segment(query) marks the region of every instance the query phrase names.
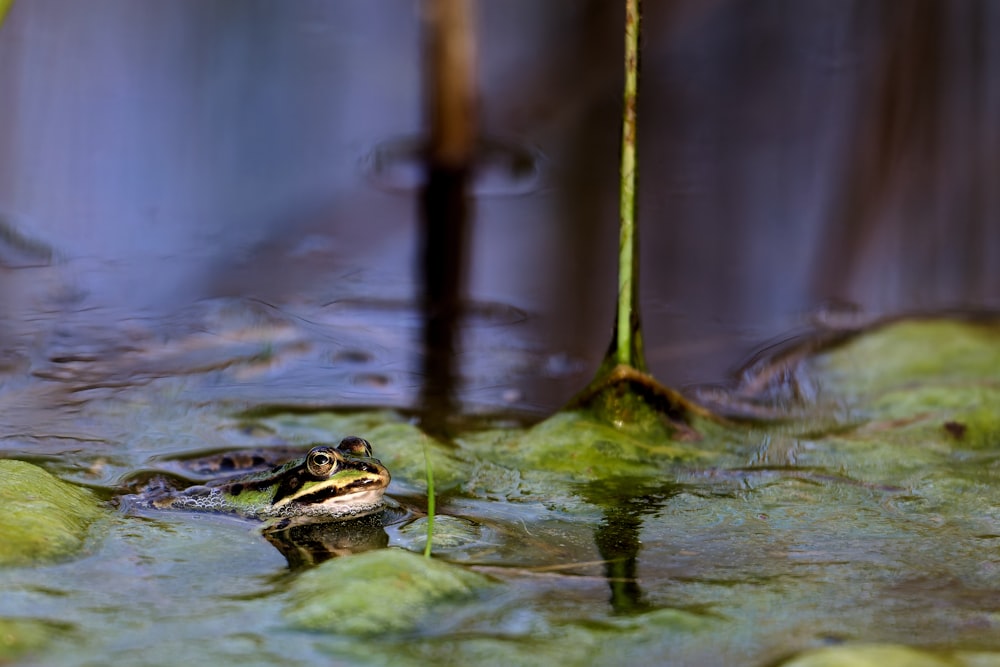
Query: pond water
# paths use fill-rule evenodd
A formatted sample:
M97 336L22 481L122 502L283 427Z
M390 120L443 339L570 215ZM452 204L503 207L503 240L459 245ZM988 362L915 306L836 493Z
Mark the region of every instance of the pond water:
M995 597L1000 589L1000 501L996 367L1000 360L997 324L935 320L889 325L782 367L797 379L733 395L731 408L779 403L808 410L791 421L753 426L693 419L697 439L611 427L581 413L562 413L526 429L507 411L464 412L446 440L428 436L405 410L319 407L325 395L295 371L323 345L256 303L202 304L193 332L153 341L137 332L115 350L96 332L84 346L37 364L33 378L4 386L4 415L19 426L3 440L3 456L30 461L109 500L154 471L173 472L176 459L231 449L278 449L362 433L394 475L388 492L416 514L392 525L308 533L284 544L262 534L260 524L231 516L145 509L127 502L90 526L82 551L45 564L0 568L0 619L28 624L5 629L26 664L175 664L179 660L298 665L333 660L347 664L468 664L616 664L771 664L810 649L878 644L924 647L919 659L995 665L1000 647ZM384 381L366 381L383 348L352 336L350 312L325 330L349 349L341 389L356 386L362 404L400 380L383 369ZM422 558L426 528L425 461L434 469L438 500L432 562ZM787 394L808 380L824 390L804 402ZM326 548L355 553L323 562ZM313 328L320 315L298 313ZM41 485L24 500L47 493Z
M611 429L581 414L554 414L591 377L607 342L613 310L619 41L614 3L483 3L480 80L490 154L476 183L466 313L459 325L454 402L429 415L416 271L419 224L410 147L420 132L418 18L411 3L92 0L34 0L15 4L0 35L0 457L30 462L110 502L80 551L48 563L0 568L0 662L47 665L220 663L263 664L774 664L811 650L885 644L914 646L925 663L997 664L999 531L996 326L873 333L843 354L819 352L792 366L780 354L735 386L730 375L756 351L822 324L848 329L886 312L998 304L1000 233L996 224L996 53L967 54L959 37L978 25L987 37L997 24L994 8L893 10L874 2L827 9L687 2L649 7L642 126L643 301L648 359L656 376L674 385L728 383L693 393L727 414L784 419L739 425L697 422L698 441ZM439 521L432 567L419 561L426 520L389 526L362 539L392 547L312 565L312 552L281 553L251 521L228 516L115 508L110 501L177 458L239 448L301 447L353 434L369 438L394 475L390 494L418 513L426 509L425 452L437 476ZM947 76L929 77L932 92L893 74L931 53ZM888 646L880 664L912 664L914 657ZM882 117L888 142L870 141L869 117ZM975 61L979 80L949 88Z

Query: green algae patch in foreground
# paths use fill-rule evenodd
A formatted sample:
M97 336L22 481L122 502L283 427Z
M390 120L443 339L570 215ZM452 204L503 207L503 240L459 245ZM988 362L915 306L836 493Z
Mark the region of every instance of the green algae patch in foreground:
M331 560L300 575L290 589L291 600L286 609L286 616L293 626L309 630L327 630L343 634L360 635L410 631L436 617L432 610L441 604L470 598L490 585L490 579L464 569L398 549L385 549Z
M0 460L0 504L4 509L0 514L0 565L11 566L33 565L69 557L82 549L92 524L104 514L98 499L90 492L62 481L37 466L17 460Z
M870 644L827 648L809 651L786 662L782 663L782 667L993 667L1000 666L1000 653L963 651L947 652L931 652L900 645L880 644Z
M34 619L22 619L0 618L0 663L19 657L31 652L43 649L50 641L53 635L67 632L67 625Z

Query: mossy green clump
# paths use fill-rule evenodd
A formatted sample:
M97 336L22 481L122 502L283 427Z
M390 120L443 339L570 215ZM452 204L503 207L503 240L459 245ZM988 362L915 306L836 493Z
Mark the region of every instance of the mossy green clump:
M929 319L900 321L866 332L843 345L819 354L809 365L809 371L822 391L823 401L839 403L851 414L863 418L866 424L848 437L853 440L876 440L886 443L939 449L943 455L960 450L984 450L1000 447L1000 345L1000 327L986 322Z
M9 9L12 4L13 0L0 0L0 25L2 25L7 13Z
M0 662L5 662L43 648L50 642L53 635L65 633L67 628L62 624L34 619L24 619L0 618Z
M953 415L951 419L942 423L940 428L954 441L967 448L978 449L1000 448L1000 389L994 391L992 400L970 405L965 409Z
M862 431L890 441L913 441L915 437L926 443L941 443L951 449L988 449L1000 447L1000 386L994 388L978 386L946 385L917 387L887 393L872 403L870 414L874 420Z
M928 383L939 386L952 384L973 385L979 382L995 385L1000 377L1000 326L994 324L942 319L900 321L869 331L819 356L814 365L824 389L853 400L882 395L892 390L923 386Z
M380 650L392 657L384 660L387 665L503 665L507 667L548 667L552 665L567 667L602 665L735 664L722 661L699 661L687 655L679 657L670 648L672 643L696 640L711 641L712 631L719 631L722 623L711 616L677 609L666 608L635 615L620 616L603 619L582 619L568 623L543 624L528 635L482 632L469 633L457 639L448 637L438 638L432 641L413 641L409 638L379 643ZM372 652L357 651L356 657L370 659Z
M869 644L826 648L809 651L786 662L782 663L783 667L985 667L989 666L1000 667L1000 653L989 653L961 651L957 652L933 652L900 645L886 644Z
M105 513L98 499L90 492L62 481L35 465L15 460L0 460L0 506L4 507L0 515L0 565L19 566L50 562L71 556L83 548L91 525Z
M491 584L487 578L462 568L399 549L386 549L329 560L316 568L303 573L293 584L290 591L291 598L285 613L292 625L301 629L333 631L339 634L360 635L411 631L423 623L435 618L434 608L444 603L467 599Z
M718 456L697 442L681 442L662 436L656 439L638 436L625 429L620 429L579 412L560 412L526 431L499 431L471 434L460 439L464 448L475 453L476 457L523 471L544 471L550 482L561 476L576 482L618 477L657 476L668 466L682 462L707 462Z

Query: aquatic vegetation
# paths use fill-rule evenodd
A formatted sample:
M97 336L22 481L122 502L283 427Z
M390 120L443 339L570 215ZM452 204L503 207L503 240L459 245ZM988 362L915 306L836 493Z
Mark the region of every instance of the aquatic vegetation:
M106 514L97 498L90 492L62 481L43 469L23 461L0 460L0 506L4 507L0 515L0 566L39 565L77 555L85 546L93 524Z
M198 383L214 386L220 379L210 373L135 387L85 408L96 424L130 424L129 439L112 458L81 448L58 457L60 475L90 470L109 479L166 462L156 456L172 443L182 454L207 433L222 434L243 446L329 442L358 432L371 439L393 479L387 493L419 513L427 503L426 459L433 465L436 504L432 559L420 557L426 546L426 519L340 535L305 534L306 547L286 544L279 555L255 524L225 516L148 510L119 516L96 534L92 523L105 514L94 495L24 462L6 461L2 466L20 485L4 484L6 514L56 517L71 538L44 567L0 568L0 618L48 618L45 662L73 664L68 652L139 664L160 664L179 655L254 663L341 659L364 664L467 664L501 654L511 664L649 662L773 664L801 653L804 661L832 640L905 646L916 635L937 657L974 649L982 661L1000 651L995 630L1000 563L993 551L1000 526L997 362L1000 334L995 323L931 319L893 322L803 354L776 358L774 377L807 383L812 392L791 392L779 382L760 383L756 396L737 389L739 401L796 401L786 420L740 422L693 416L690 432L605 422L584 410L562 412L529 427L482 421L446 442L426 434L405 415L391 410L258 409L240 414L201 400ZM361 540L354 554L318 564L325 544L337 548ZM29 623L10 630L26 644L37 628ZM17 536L0 520L4 544ZM135 601L153 596L157 603L136 609Z

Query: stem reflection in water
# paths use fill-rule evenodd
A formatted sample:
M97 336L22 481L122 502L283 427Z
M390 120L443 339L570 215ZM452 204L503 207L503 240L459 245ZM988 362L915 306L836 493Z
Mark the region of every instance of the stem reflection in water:
M430 131L427 150L426 179L422 193L420 213L424 232L422 253L424 336L423 388L421 404L426 431L442 434L446 419L453 410L454 377L453 358L456 347L456 327L462 315L467 226L470 215L468 191L478 131L476 122L473 14L471 0L427 0L424 5L425 19L425 103Z
M649 606L643 598L643 593L637 575L641 541L640 537L644 516L654 513L679 491L680 486L670 481L654 487L647 479L624 478L620 479L596 481L584 487L581 494L586 500L604 508L603 517L594 530L594 541L605 564L605 573L611 593L609 601L615 613L624 614L645 611Z

